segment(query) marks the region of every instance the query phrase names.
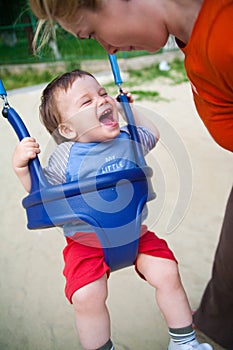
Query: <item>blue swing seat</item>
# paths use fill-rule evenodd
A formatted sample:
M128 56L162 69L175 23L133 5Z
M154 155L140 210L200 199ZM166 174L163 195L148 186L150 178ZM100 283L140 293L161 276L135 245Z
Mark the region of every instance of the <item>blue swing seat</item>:
M29 229L36 229L47 228L55 226L62 226L68 223L81 220L91 225L97 236L103 249L106 262L112 271L131 265L135 262L138 250L138 244L140 235L143 209L147 201L156 198L151 185L152 169L143 161L141 166L135 165L134 168L96 176L79 181L76 181L59 185L52 185L48 183L43 173L38 157L29 162L29 166L32 183L31 191L28 196L24 198L22 204L26 210ZM24 123L18 114L8 103L6 99L6 92L0 80L0 94L5 102L3 110L3 116L7 118L20 140L30 135ZM122 99L126 98L122 95Z
M81 184L76 181L59 185L42 187L36 191L31 192L23 201L23 205L27 212L28 224L28 229L35 229L56 226L61 226L67 223L81 220L91 225L96 233L102 246L107 264L114 270L133 264L136 258L140 233L141 219L142 210L148 198L148 182L147 178L153 174L150 168L136 168L105 175L101 175L96 178L91 178L81 181ZM124 203L123 208L121 208L121 203Z

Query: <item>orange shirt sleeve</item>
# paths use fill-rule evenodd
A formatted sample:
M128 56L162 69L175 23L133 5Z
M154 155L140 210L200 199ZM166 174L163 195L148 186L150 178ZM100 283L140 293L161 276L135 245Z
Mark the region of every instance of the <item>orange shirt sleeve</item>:
M189 41L185 48L182 49L185 55L185 65L188 77L191 83L195 103L197 111L203 121L209 132L218 144L228 150L233 152L233 46L232 42L233 34L233 2L229 0L216 1L210 0L204 0L201 10L195 24Z

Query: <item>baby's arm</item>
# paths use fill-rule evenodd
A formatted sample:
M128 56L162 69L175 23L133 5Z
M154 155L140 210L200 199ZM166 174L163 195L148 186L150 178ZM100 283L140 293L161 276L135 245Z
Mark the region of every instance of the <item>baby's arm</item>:
M28 164L29 160L33 159L37 156L36 155L40 153L39 145L34 138L30 137L27 137L22 140L16 147L14 152L12 161L13 167L14 170L19 179L27 192L30 192L31 186L31 179Z

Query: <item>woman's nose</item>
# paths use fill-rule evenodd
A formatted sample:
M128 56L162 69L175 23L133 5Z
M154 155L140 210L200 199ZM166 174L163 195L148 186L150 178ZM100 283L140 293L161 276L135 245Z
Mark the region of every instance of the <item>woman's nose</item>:
M107 43L103 40L96 38L95 38L99 43L107 52L109 54L114 54L118 52L118 49L116 47L112 46L111 45Z
M110 47L107 51L107 53L113 55L111 54L116 54L118 51L119 50L113 47Z

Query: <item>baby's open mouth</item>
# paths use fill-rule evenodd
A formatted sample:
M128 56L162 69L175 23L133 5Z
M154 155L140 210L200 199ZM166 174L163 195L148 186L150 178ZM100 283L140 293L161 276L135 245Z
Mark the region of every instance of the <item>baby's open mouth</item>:
M99 119L100 123L105 126L114 126L118 124L116 120L114 119L113 114L111 109L107 109L100 115Z

